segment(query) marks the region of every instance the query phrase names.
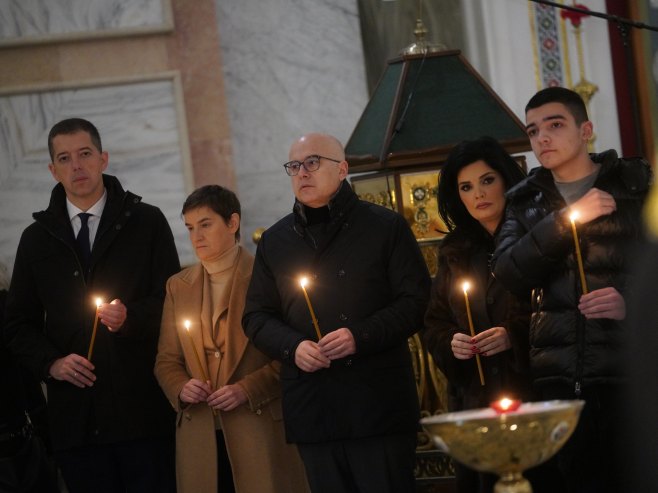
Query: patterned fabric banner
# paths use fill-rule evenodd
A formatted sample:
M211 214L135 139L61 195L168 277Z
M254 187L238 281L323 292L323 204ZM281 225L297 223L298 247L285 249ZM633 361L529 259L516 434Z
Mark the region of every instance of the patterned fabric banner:
M564 85L562 66L562 56L560 46L560 40L558 32L560 20L555 8L543 5L534 5L537 44L539 57L539 68L542 87L560 86Z

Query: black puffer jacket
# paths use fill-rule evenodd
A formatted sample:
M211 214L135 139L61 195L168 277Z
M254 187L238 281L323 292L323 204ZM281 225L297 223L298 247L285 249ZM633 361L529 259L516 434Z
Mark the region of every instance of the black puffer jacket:
M535 168L528 178L509 191L506 218L498 238L498 246L493 259L495 276L509 289L521 294L532 292L533 312L530 337L532 369L536 383L566 383L573 386L576 395L583 386L619 382L623 377L623 359L621 353L623 330L620 322L609 319L585 319L577 309L581 291L571 227L565 202L556 188L550 170ZM641 236L641 211L651 178L649 164L641 159L619 159L614 150L592 156L593 161L601 164L601 170L593 186L609 193L615 198L617 209L614 213L579 226L579 236L587 284L590 291L613 286L624 296L628 286L628 250Z

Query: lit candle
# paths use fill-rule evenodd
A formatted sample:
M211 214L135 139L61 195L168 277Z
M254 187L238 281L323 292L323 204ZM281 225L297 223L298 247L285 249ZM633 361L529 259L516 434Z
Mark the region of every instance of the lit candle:
M202 364L198 353L195 344L193 337L190 331L191 324L189 320L185 320L184 323L185 328L190 340L191 345L196 359L197 364L200 369L205 382L211 382L205 372L204 366ZM217 410L214 408L212 408L212 412L215 417L217 414Z
M205 382L209 382L209 379L205 372L205 367L203 366L195 345L194 339L190 331L191 324L189 320L185 320L184 323L185 328L190 340L191 345L196 359L197 364L200 369Z
M513 399L506 397L504 397L494 402L490 405L497 413L501 414L507 412L512 412L519 408L521 404L521 401Z
M588 289L585 277L583 263L575 221L578 219L579 215L578 211L573 211L570 216L571 225L572 231L575 247L577 262L580 278L583 295L588 293Z
M471 337L475 337L475 334L468 295L468 291L471 285L467 282L464 282L462 287L463 287L466 309L469 326ZM480 356L476 352L476 360L480 381L481 385L484 386L485 382L481 363Z
M308 282L307 277L300 278L300 284L310 313L312 318L312 322L316 332L318 340L319 341L322 337L316 316L314 311L309 297L305 288L305 287Z
M99 308L102 303L102 298L96 298L96 307L95 316L90 343L88 350L88 354L87 358L90 362L91 360L94 346L98 323L98 312Z

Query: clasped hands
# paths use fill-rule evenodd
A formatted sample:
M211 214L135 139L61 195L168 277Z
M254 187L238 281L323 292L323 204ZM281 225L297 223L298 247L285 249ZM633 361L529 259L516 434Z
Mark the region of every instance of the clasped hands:
M511 342L507 330L503 327L492 327L473 336L460 332L454 333L451 343L451 347L453 354L457 359L464 360L469 359L478 354L481 356L491 356L511 348Z
M346 357L356 352L356 344L352 332L347 328L340 328L330 332L324 336L318 342L307 340L302 341L297 347L295 354L295 364L302 370L306 372L314 372L321 369L330 367L331 361Z
M246 393L242 387L238 384L225 385L213 391L210 382L204 382L192 377L184 386L179 395L181 402L189 404L194 404L202 402L206 402L211 408L222 411L230 411L236 408L248 400Z

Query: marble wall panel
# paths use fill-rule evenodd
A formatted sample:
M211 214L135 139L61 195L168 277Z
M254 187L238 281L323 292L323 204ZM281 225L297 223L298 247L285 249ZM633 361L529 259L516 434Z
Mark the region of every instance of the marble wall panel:
M238 185L238 193L243 204L243 243L253 249L250 238L255 228L269 226L291 210L293 201L289 179L281 166L287 160L289 145L302 134L312 131L331 133L345 143L350 136L368 100L363 51L356 0L248 0L232 1L216 0L216 5L227 102L231 127L234 162Z
M39 42L56 39L79 37L96 37L130 33L168 30L172 28L170 0L3 0L0 4L0 44L17 44Z
M47 148L47 135L52 125L62 119L72 117L86 118L95 124L100 132L104 148L109 154L109 165L106 172L117 176L125 188L143 197L144 201L160 208L167 218L173 230L182 264L193 262L194 258L180 214L182 203L192 187L184 112L179 102L180 82L176 76L169 75L151 80L108 83L78 87L55 87L44 91L0 93L0 261L12 268L19 239L23 229L32 222L32 213L47 207L51 191L55 183L46 166L50 160Z

